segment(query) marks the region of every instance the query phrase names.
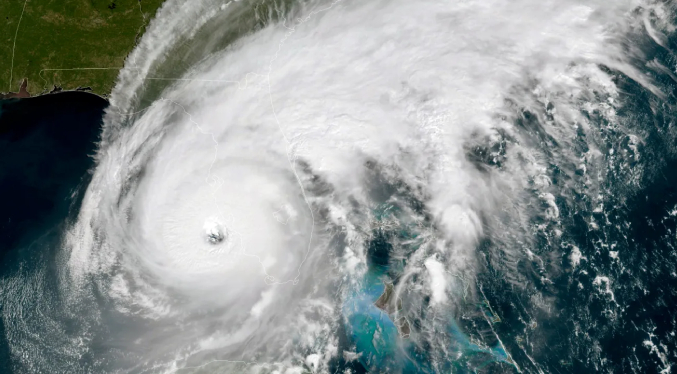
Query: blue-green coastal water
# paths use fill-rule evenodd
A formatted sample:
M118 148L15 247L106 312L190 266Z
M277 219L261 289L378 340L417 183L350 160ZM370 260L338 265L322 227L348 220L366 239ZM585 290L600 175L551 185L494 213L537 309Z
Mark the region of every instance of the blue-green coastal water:
M266 3L169 0L129 58L109 102L80 92L0 102L0 371L11 373L407 373L669 373L677 369L677 13L672 3L641 2L423 1Z

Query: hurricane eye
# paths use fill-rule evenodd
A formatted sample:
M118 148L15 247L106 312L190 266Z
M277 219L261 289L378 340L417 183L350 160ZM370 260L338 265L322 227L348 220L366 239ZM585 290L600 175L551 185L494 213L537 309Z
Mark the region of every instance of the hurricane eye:
M203 227L205 237L208 243L215 245L222 243L226 237L226 233L224 227L214 218L208 218Z
M223 241L224 237L223 233L217 230L218 231L213 231L207 232L207 240L212 244L217 244Z

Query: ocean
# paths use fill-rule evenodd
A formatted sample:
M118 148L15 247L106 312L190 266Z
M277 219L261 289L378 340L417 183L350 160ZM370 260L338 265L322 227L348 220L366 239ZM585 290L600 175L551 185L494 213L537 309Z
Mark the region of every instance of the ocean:
M31 273L39 268L57 266L54 259L63 232L69 221L75 219L83 193L91 178L90 172L94 165L94 157L101 130L103 112L108 105L107 101L95 95L78 92L67 92L24 99L0 100L0 180L2 223L0 227L0 277L17 272ZM0 313L5 317L0 320L0 372L13 373L10 357L9 342L17 338L6 332L4 324L22 317L3 314L6 301L0 304ZM3 298L13 297L8 289L2 289ZM29 313L40 313L38 308Z
M677 10L670 2L489 1L271 2L167 1L129 57L108 102L90 93L62 93L0 102L2 205L0 288L0 372L145 373L621 373L670 373L677 369Z

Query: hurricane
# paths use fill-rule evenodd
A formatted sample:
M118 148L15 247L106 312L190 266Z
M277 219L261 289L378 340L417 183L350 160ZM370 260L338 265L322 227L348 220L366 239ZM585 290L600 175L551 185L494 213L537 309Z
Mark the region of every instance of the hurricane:
M127 58L110 98L91 176L58 241L40 244L53 248L55 265L41 264L27 276L22 270L2 279L3 318L12 357L26 372L119 373L430 373L670 372L675 362L675 318L657 322L648 317L634 321L636 338L614 344L614 336L630 336L632 304L642 294L619 280L644 279L641 271L629 269L647 256L631 237L633 201L643 199L650 182L674 154L675 3L654 1L354 0L167 0ZM674 265L656 265L674 286ZM41 311L34 321L18 319L29 307ZM665 211L660 222L672 228L674 215ZM674 232L667 229L665 241L675 243Z

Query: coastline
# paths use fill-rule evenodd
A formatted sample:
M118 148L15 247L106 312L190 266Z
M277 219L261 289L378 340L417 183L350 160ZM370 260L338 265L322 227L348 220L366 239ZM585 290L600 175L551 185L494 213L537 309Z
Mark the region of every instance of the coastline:
M0 99L21 98L30 98L31 96L29 92L27 90L27 79L25 78L21 82L18 92L10 92L4 93L0 92Z
M108 94L101 95L94 92L91 87L78 87L74 89L67 90L63 90L62 87L54 86L51 91L46 91L33 95L27 91L27 87L28 83L28 79L24 78L17 92L0 92L0 100L11 99L15 98L18 99L23 99L39 97L58 93L73 92L81 92L91 94L100 98L107 101L109 96Z

